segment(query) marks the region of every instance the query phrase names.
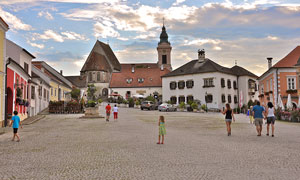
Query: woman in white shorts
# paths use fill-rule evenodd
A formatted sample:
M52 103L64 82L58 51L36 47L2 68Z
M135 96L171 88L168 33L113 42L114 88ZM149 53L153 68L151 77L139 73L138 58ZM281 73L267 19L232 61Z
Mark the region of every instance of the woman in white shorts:
M275 122L274 107L272 103L271 102L268 102L267 106L268 104L268 106L266 114L267 112L267 134L265 135L269 136L269 127L271 123L272 129L272 137L274 137L274 131L275 127L274 126Z

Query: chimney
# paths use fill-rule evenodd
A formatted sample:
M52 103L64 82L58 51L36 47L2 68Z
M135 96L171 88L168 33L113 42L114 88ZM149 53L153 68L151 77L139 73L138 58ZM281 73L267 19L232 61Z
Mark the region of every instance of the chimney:
M134 66L132 66L132 73L134 73L135 69L134 70Z
M164 66L162 64L161 66L161 71L165 70L164 69Z
M199 48L198 53L198 62L203 62L205 59L205 50L204 49L200 50Z
M268 68L269 70L272 66L272 59L274 58L271 57L269 57L267 58L268 62Z
M63 70L60 70L60 74L63 75Z

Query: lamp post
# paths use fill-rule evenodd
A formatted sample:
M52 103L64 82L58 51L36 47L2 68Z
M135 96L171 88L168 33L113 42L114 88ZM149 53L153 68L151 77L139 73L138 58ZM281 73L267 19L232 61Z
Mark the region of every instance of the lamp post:
M206 108L206 113L208 111L207 108L208 110L207 105L207 91L205 92L205 96Z

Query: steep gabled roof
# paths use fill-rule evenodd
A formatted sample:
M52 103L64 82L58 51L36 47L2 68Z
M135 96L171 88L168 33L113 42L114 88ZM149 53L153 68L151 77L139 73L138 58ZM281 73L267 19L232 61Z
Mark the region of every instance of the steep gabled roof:
M81 70L81 72L88 71L96 71L106 69L106 71L115 71L113 70L119 71L121 70L121 66L119 62L109 45L97 40L95 44L86 61Z
M2 25L6 32L8 30L9 28L9 27L7 23L3 20L1 16L0 17L0 25Z
M296 63L297 65L297 62L300 56L300 46L297 46L296 48L292 50L289 54L275 64L273 67L277 68L286 67L293 67Z
M198 60L193 60L180 67L169 73L163 76L163 77L167 77L183 75L192 74L202 73L215 72L220 72L235 75L232 71L231 69L224 67L216 63L211 60L206 58L203 62L199 62Z
M258 76L254 74L242 67L236 65L231 68L231 69L234 74L238 76L248 76L258 78Z

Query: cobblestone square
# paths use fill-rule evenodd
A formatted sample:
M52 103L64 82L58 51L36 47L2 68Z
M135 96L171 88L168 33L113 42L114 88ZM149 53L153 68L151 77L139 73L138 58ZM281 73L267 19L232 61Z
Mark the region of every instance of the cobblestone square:
M236 122L232 124L232 136L228 137L226 133L225 123L221 114L211 113L206 114L199 113L144 111L138 109L120 108L119 119L116 123L112 120L107 123L104 119L79 119L81 115L49 115L35 123L25 126L20 130L21 142L11 142L12 132L0 135L0 180L17 179L169 179L234 179L241 180L270 179L274 180L293 179L300 179L300 124L276 121L275 138L265 136L266 132L266 125L263 126L263 137L257 137L254 125L249 124L248 119L245 115L236 115ZM157 145L158 128L157 123L159 115L165 115L167 133L164 145ZM104 115L104 107L101 107L101 114Z

